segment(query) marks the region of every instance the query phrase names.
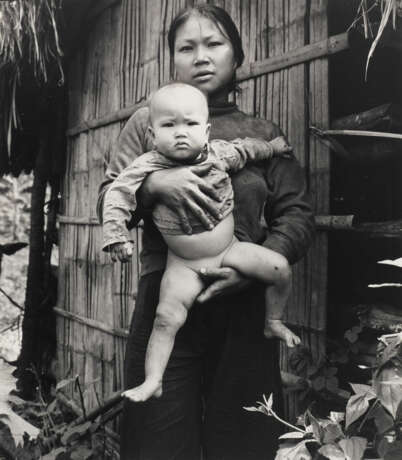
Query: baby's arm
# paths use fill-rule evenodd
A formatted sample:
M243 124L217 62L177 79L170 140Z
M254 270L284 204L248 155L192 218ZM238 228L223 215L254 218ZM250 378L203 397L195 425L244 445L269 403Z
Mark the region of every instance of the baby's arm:
M236 139L230 142L219 140L211 141L211 145L216 153L226 165L228 171L235 172L243 168L247 162L255 162L272 158L274 156L291 157L292 148L283 136L279 136L270 141L257 138L252 138Z
M131 241L127 227L127 223L131 220L131 213L137 208L136 193L147 175L154 171L168 167L164 162L164 158L155 152L148 152L139 157L129 166L120 173L105 193L103 211L103 244L102 246L104 251L112 251L115 256L121 260L120 255L124 258L128 258L123 249L124 244Z

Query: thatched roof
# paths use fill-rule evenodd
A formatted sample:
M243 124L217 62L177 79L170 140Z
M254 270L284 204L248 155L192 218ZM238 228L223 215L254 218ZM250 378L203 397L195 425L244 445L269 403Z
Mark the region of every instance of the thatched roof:
M0 175L7 173L19 174L22 170L29 171L33 168L39 144L40 134L47 117L44 113L48 111L51 100L64 83L65 78L63 69L66 65L66 59L80 37L87 11L95 0L0 0L0 98L2 102L0 112Z

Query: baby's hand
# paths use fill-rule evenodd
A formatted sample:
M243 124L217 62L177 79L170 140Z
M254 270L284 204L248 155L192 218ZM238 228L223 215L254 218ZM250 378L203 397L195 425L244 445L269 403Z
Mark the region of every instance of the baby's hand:
M282 136L279 136L270 141L270 145L271 145L273 149L274 155L289 154L293 150L291 146L288 143L286 139Z
M112 261L115 262L118 260L122 262L127 262L131 259L133 252L133 250L134 246L132 242L127 242L123 243L117 243L110 245L110 253Z

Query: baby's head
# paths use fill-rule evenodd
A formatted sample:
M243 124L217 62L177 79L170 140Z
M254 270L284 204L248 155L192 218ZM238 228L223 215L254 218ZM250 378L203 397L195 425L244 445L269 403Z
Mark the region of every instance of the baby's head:
M151 98L149 107L150 113L150 123L149 130L157 151L170 159L185 163L191 163L197 158L207 144L211 125L208 122L208 107L205 95L195 87L184 83L175 82L166 85L157 90Z

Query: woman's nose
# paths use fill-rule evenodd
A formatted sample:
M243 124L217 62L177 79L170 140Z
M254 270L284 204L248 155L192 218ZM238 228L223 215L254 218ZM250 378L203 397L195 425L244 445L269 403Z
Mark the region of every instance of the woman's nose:
M194 63L195 65L199 65L204 63L208 63L209 61L208 55L207 51L204 46L198 46L195 51L194 59Z

